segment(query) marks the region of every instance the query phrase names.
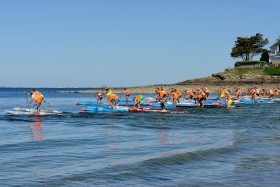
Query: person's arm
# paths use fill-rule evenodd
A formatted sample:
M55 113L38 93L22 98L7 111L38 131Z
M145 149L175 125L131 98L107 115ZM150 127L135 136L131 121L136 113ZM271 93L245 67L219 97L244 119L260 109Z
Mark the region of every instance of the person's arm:
M33 101L33 99L31 99L28 104L31 104Z
M33 101L33 99L36 97L33 95L30 96L32 97L31 100L29 102L30 105Z

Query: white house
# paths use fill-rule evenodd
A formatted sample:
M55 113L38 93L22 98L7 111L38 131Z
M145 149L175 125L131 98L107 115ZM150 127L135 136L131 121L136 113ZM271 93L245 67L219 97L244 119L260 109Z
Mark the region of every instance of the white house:
M270 54L270 63L271 61L273 66L274 65L279 66L280 64L280 39L279 37L275 44L273 44L270 48L271 53Z

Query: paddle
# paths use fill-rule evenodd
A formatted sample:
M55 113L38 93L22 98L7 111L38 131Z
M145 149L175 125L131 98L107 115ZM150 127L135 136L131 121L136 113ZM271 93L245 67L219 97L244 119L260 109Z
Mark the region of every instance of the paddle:
M27 104L29 111L30 113L29 101L28 103L27 95L26 97L27 92L25 92L25 96Z
M98 98L97 93L95 94L94 95L96 99L96 106L95 110L97 113L97 108L99 101L98 103Z
M50 109L49 110L55 111L53 109L48 106L44 105L43 105L43 101L41 104L42 105L45 107ZM45 104L46 102L49 106L50 104L50 103L44 100L43 100Z

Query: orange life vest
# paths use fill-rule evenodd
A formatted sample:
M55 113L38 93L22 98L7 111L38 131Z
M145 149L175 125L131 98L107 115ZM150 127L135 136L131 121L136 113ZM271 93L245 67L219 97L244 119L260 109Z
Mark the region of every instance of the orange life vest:
M172 92L172 96L175 100L176 99L178 98L178 94L176 92Z
M205 97L205 95L204 91L201 90L200 92L199 90L199 94L197 98L200 99Z
M228 94L227 97L228 100L232 100L232 96Z
M43 94L38 91L37 91L32 94L36 96L33 98L33 101L38 104L41 103L44 97L45 96L41 95Z
M192 92L193 92L193 96L194 95L196 94L196 90L194 88Z
M224 90L223 88L220 92L221 95L225 94L226 92L225 88Z
M178 98L182 95L180 91L178 89L176 93L178 97Z
M190 88L188 91L187 89L187 94L190 95L194 95L192 90Z
M138 95L134 98L137 100L139 100L139 98L143 95Z
M131 94L128 90L127 91L126 89L125 94L127 96Z
M109 98L110 101L115 100L119 97L118 96L114 94L111 94Z
M157 97L162 98L163 98L166 93L167 92L161 91L159 91L159 96Z
M240 95L241 94L241 90L237 90L236 95Z

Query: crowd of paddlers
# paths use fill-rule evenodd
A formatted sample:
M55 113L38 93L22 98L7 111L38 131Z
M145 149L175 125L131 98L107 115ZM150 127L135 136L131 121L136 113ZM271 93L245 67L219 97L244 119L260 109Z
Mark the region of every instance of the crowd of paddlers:
M155 101L159 102L162 109L165 109L165 105L169 99L174 105L178 104L182 102L195 102L199 106L203 106L205 101L209 100L210 90L205 85L203 88L199 88L195 89L189 88L186 87L183 91L178 90L174 88L170 88L167 92L163 87L159 87L155 89ZM271 89L260 88L254 87L255 88L250 88L246 91L239 88L229 89L221 88L218 93L218 98L226 101L228 106L232 105L233 100L236 101L240 101L240 99L247 98L247 99L256 100L261 98L265 98L269 99L278 98L279 94L279 88ZM108 96L107 100L109 104L110 104L112 108L116 107L119 100L118 95L114 94L112 90L105 86L105 95ZM141 103L144 99L144 95L137 95L132 98L134 102L134 106L141 107ZM128 100L131 94L131 92L126 88L124 88L125 99ZM99 92L97 92L97 102L101 102L104 96Z
M128 106L132 106L139 109L143 106L150 106L153 108L160 107L163 112L167 109L170 109L182 107L202 107L202 106L210 108L211 107L229 107L233 104L237 106L238 105L261 104L275 104L275 102L280 102L279 95L279 88L271 89L266 89L264 88L260 89L256 87L250 88L246 91L239 88L230 89L222 88L219 90L218 94L212 94L208 88L205 85L204 87L195 89L189 88L186 87L183 91L181 91L175 88L171 88L167 90L164 89L164 87L159 87L155 89L155 95L152 97L146 98L141 94L134 94L133 93L133 98L129 98L132 94L127 88L124 88L125 99L120 99L118 95L114 93L112 89L105 87L104 88L105 93L97 92L96 95L96 102L74 102L78 105L88 105L92 106L85 109L91 111L104 110L108 107L117 111L127 111L129 110ZM25 92L33 97L28 103L28 107L33 101L34 114L39 114L41 109L42 103L44 97L38 90L32 89L31 92ZM126 106L126 108L122 107L121 108L118 106Z

